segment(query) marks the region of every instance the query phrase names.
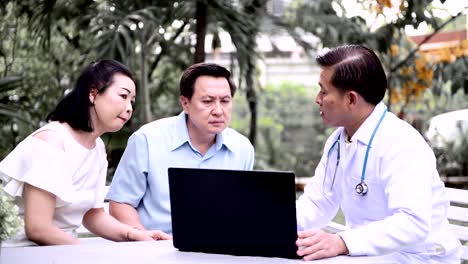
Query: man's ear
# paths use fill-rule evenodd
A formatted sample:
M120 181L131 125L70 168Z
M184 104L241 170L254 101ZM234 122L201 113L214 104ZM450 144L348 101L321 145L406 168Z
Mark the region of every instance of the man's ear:
M94 102L98 93L98 92L97 88L93 85L90 87L89 98L91 105L94 105Z
M184 96L180 96L180 103L185 113L188 113L188 106L190 102L190 99Z

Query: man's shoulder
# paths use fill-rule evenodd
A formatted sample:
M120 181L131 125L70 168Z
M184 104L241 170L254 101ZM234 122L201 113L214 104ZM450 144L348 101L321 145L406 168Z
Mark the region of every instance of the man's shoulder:
M245 136L239 132L233 129L228 127L223 132L223 138L224 136L226 141L227 140L231 142L235 142L236 145L247 146L245 145L251 146L253 147L249 139Z

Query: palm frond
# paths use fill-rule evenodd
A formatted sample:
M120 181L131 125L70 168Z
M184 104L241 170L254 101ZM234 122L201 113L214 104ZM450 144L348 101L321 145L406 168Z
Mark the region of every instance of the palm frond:
M7 91L12 90L16 88L20 85L23 78L24 77L18 76L7 76L0 79L0 93L4 93Z

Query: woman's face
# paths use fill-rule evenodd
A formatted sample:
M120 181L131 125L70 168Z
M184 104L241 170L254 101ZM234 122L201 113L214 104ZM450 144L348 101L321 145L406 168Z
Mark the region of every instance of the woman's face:
M115 132L121 129L126 122L131 118L133 110L132 104L135 102L136 90L135 84L130 78L125 75L117 72L113 77L111 85L102 93L96 93L96 90L90 92L90 99L93 104L90 111L94 129L102 134L108 132Z

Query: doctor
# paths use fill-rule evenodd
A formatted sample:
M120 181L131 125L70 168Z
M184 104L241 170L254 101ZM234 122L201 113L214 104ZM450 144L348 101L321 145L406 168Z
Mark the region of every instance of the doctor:
M316 99L324 123L337 128L327 140L322 157L315 171L315 175L307 185L304 194L297 200L298 254L306 260L317 259L346 254L353 255L379 255L394 253L390 255L397 263L460 263L460 243L450 230L446 216L449 202L436 168L436 162L433 152L420 134L408 124L389 112L382 101L387 88L387 79L381 64L375 53L368 48L358 45L349 45L335 48L315 58L322 68L319 81L320 89ZM346 219L347 230L336 234L330 234L321 230L336 214L340 207Z

